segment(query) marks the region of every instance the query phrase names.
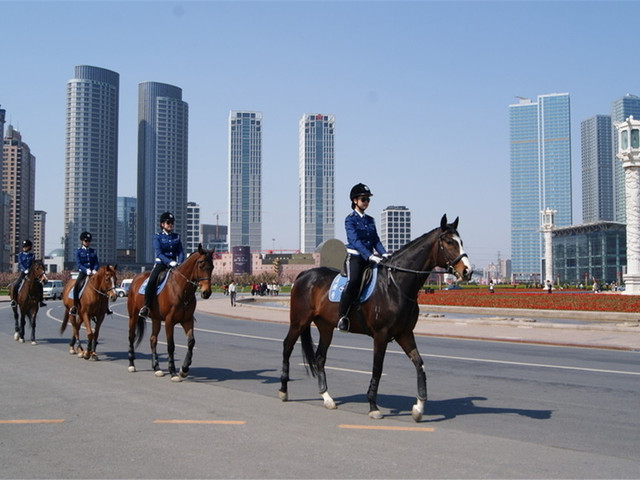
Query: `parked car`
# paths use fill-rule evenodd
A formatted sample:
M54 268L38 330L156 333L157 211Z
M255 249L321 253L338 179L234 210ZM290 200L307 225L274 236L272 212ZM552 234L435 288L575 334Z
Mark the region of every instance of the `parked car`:
M114 290L116 291L118 297L123 297L128 296L128 292L130 288L133 279L124 279L121 283L120 287L118 287Z
M64 284L61 280L49 280L43 287L43 297L46 299L51 299L55 300L58 299L62 299L62 296Z

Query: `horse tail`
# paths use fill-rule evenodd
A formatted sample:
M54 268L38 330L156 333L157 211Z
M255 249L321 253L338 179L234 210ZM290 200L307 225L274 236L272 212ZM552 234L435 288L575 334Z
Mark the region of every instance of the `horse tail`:
M67 326L69 318L69 312L66 308L65 311L60 329L60 334L63 334Z
M144 336L146 324L146 319L140 316L137 317L136 325L135 344L136 348L139 346Z
M303 354L303 360L305 363L305 368L308 364L308 369L313 377L316 377L318 371L315 354L315 348L312 337L311 332L311 328L309 324L302 332L301 335L301 342Z

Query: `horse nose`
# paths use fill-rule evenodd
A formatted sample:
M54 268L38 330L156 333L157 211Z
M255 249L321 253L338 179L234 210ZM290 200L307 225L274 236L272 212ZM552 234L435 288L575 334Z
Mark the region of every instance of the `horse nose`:
M211 291L209 290L203 290L201 293L201 297L204 299L208 299L211 295Z

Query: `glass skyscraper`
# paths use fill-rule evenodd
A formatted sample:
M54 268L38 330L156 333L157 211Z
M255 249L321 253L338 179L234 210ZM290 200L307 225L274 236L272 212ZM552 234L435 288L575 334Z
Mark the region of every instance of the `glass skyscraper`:
M583 223L589 223L601 221L612 221L614 217L613 186L612 141L611 116L607 115L597 115L581 122L582 189L582 211Z
M231 111L229 117L229 197L228 201L229 223L229 248L240 246L248 246L252 252L262 250L261 201L262 126L262 113L250 111Z
M117 213L116 236L116 246L117 250L136 250L136 217L137 199L134 197L117 197Z
M512 271L516 281L540 281L542 269L541 211L548 208L555 210L555 226L567 226L572 224L571 147L570 120L570 103L568 94L539 95L536 102L522 97L519 103L509 106L510 124L511 204L511 227Z
M303 114L299 122L299 156L300 248L301 253L312 253L322 242L334 238L335 234L334 162L334 131L335 119L334 115L312 114Z
M636 119L640 119L640 97L628 94L623 97L612 102L611 123L612 121L612 143L613 180L614 210L614 218L616 222L626 223L626 208L625 187L624 178L625 176L621 161L616 156L618 148L617 133L615 123L625 121L630 115Z
M389 252L393 253L411 241L411 212L406 206L388 206L381 212L381 231L380 238L382 243Z
M118 153L119 73L98 67L82 65L75 67L75 77L67 82L67 110L66 133L64 212L65 262L68 268L75 268L75 251L80 244L79 236L84 231L89 231L93 236L93 245L102 264L114 263L116 258L116 217Z
M154 82L144 82L139 85L138 112L138 161L137 184L137 242L136 255L138 263L154 263L153 236L159 229L159 216L166 211L173 213L175 217L174 231L180 234L185 248L187 226L188 160L188 104L182 100L182 89L171 85Z

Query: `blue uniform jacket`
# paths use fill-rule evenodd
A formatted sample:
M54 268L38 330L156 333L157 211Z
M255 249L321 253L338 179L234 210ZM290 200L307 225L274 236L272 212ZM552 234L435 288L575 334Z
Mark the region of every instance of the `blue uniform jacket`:
M79 271L85 274L90 270L97 270L99 267L99 263L96 251L92 248L85 248L84 246L77 249L75 254L76 266Z
M31 252L20 252L17 256L17 262L19 266L19 270L22 272L29 270L33 262L35 255Z
M154 235L153 244L156 258L154 263L162 263L168 267L171 261L175 261L180 264L184 261L185 255L179 234L173 233L167 233L163 231Z
M354 210L345 218L345 225L347 237L347 250L356 250L366 261L373 254L374 249L380 256L387 253L379 238L373 217L366 215L361 216Z

